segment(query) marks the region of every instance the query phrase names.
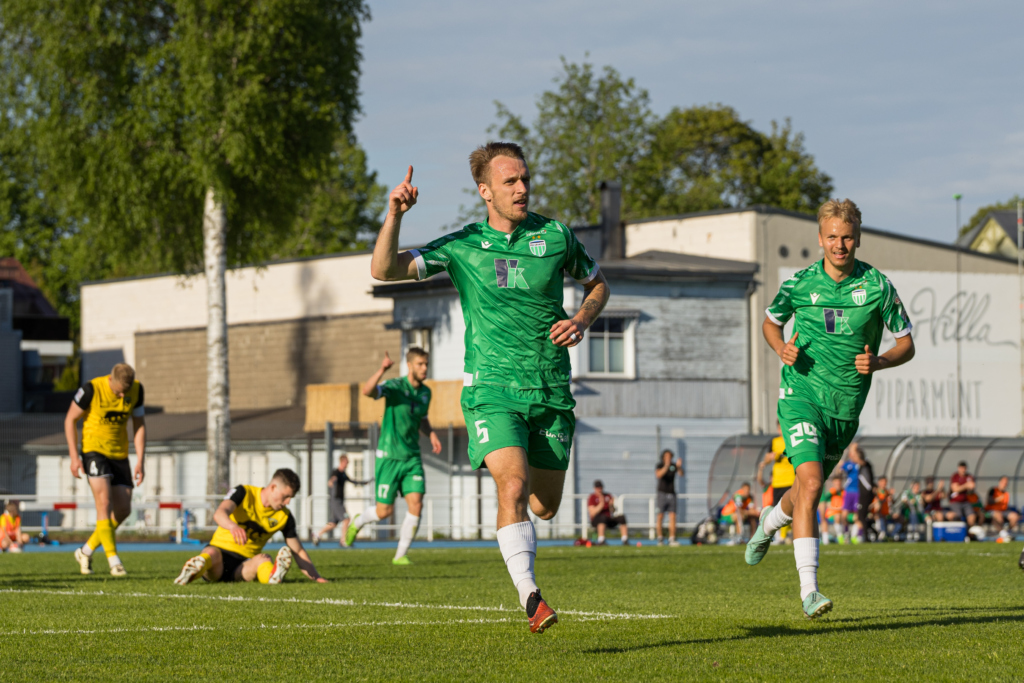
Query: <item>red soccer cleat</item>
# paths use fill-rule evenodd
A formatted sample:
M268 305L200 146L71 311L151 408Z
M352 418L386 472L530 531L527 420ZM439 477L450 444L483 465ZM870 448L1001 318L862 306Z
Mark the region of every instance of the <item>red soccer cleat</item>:
M542 598L539 590L534 592L529 596L526 609L531 633L541 633L558 622L557 614L550 608Z

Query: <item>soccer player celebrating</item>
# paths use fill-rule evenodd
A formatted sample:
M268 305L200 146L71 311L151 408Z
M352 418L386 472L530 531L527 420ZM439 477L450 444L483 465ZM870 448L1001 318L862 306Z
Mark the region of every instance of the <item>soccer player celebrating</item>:
M392 514L395 499L399 494L405 498L408 510L402 524L397 551L393 561L394 565L408 565L412 563L406 555L418 528L425 486L419 439L420 431L429 437L433 453L438 454L442 451L441 441L431 427L427 417L432 391L424 384L428 371L429 355L424 349L413 347L407 351L407 375L381 383L382 377L394 364L386 351L380 368L367 381L363 387L363 395L377 399L385 398L385 409L376 456L375 470L376 490L376 507L356 515L346 530L345 545L352 545L360 529L367 524L384 519Z
M875 268L854 258L861 239L861 212L851 200L829 200L818 209L819 241L825 257L783 283L763 322L763 336L783 362L777 415L786 441L786 451L796 471L796 480L777 506L767 506L761 514L759 526L746 547L746 563L756 565L768 552L773 534L784 525L792 523L794 553L800 580L800 593L806 617L815 618L832 610L832 602L818 591L817 575L819 544L815 513L824 482L857 432L860 412L870 388L872 372L904 364L915 355L910 322L893 285ZM877 355L884 327L896 337L896 346L881 355ZM788 319L795 318L794 333L787 343L782 330Z
M319 575L297 536L295 520L286 506L301 487L298 475L290 469L283 468L276 471L266 487L238 486L221 502L214 514L218 526L210 542L199 555L189 559L173 583L185 586L200 577L211 582L258 581L264 584L281 584L295 557L303 575L321 584L328 581ZM269 539L280 530L287 544L278 551L275 561L261 551Z
M112 576L121 577L128 575L117 554L114 530L131 513L131 489L143 482L146 439L144 412L144 392L130 365L121 363L114 366L109 375L95 378L77 391L66 415L64 427L70 458L70 468L73 476L78 479L84 470L94 497L97 515L96 529L83 547L74 552L82 574L92 574L91 562L94 550L102 544ZM134 444L137 458L134 473L128 463L129 450L127 424L130 417L132 423ZM81 458L78 452L77 422L83 418Z
M575 425L567 348L579 343L608 300L609 291L604 277L571 230L560 222L529 212L530 173L521 148L513 143L491 142L470 154L470 171L489 213L486 222L473 223L418 250L397 252L400 221L418 200L418 188L412 186L412 169L389 196L389 211L376 243L371 265L372 276L380 280L423 279L446 270L459 294L466 322L464 380L461 403L469 433L469 457L474 468L487 467L495 480L498 495L497 536L502 555L528 617L531 632L541 632L557 622L557 616L542 598L533 573L537 542L528 509L542 519L551 519L559 508ZM584 301L572 319L563 310L563 282L565 272L584 287Z

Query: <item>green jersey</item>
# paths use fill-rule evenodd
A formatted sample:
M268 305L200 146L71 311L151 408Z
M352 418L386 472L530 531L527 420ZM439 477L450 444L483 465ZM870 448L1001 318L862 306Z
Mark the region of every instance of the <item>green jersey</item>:
M385 398L385 408L378 445L377 457L400 460L408 460L420 457L419 427L423 419L427 416L432 392L424 383L418 388L414 388L406 377L394 378L377 386L377 398Z
M531 213L510 235L494 229L486 223L475 223L411 252L416 261L419 280L446 270L460 296L466 326L464 371L466 385L491 385L525 389L566 386L570 383L571 368L567 349L553 344L549 338L551 325L569 317L563 309L563 271L583 285L597 276L598 267L571 230L562 223Z
M868 346L873 354L877 354L884 326L898 338L910 334L912 326L894 287L884 275L868 264L856 260L852 275L837 283L824 270L821 260L785 281L766 313L771 320L780 326L795 317L794 332L799 334L796 344L801 351L794 366L782 365L779 400L801 400L815 404L827 415L843 420L858 420L871 384L871 375L862 375L856 371L855 358Z

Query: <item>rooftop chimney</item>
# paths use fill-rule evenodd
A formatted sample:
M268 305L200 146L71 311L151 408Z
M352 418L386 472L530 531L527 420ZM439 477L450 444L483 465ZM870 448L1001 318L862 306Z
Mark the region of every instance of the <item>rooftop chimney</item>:
M621 259L625 257L625 240L624 227L621 221L621 184L616 181L602 181L599 186L601 197L602 259Z

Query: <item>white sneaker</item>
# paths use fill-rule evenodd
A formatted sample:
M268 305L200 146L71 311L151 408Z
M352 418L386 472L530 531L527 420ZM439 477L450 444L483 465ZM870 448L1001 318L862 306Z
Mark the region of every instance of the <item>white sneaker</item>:
M287 546L283 546L278 552L275 563L273 572L268 581L268 584L280 584L290 568L293 558L290 550Z
M174 581L175 584L183 586L189 584L205 571L206 559L201 555L191 558L186 562L180 574Z
M669 548L670 547L678 547L680 546L679 542L675 539L670 539L668 543Z
M85 555L81 548L77 548L74 553L74 557L79 564L81 574L86 575L90 575L94 573L91 567L92 560L92 556Z
M110 566L110 572L111 576L118 577L127 577L127 572L121 563Z

